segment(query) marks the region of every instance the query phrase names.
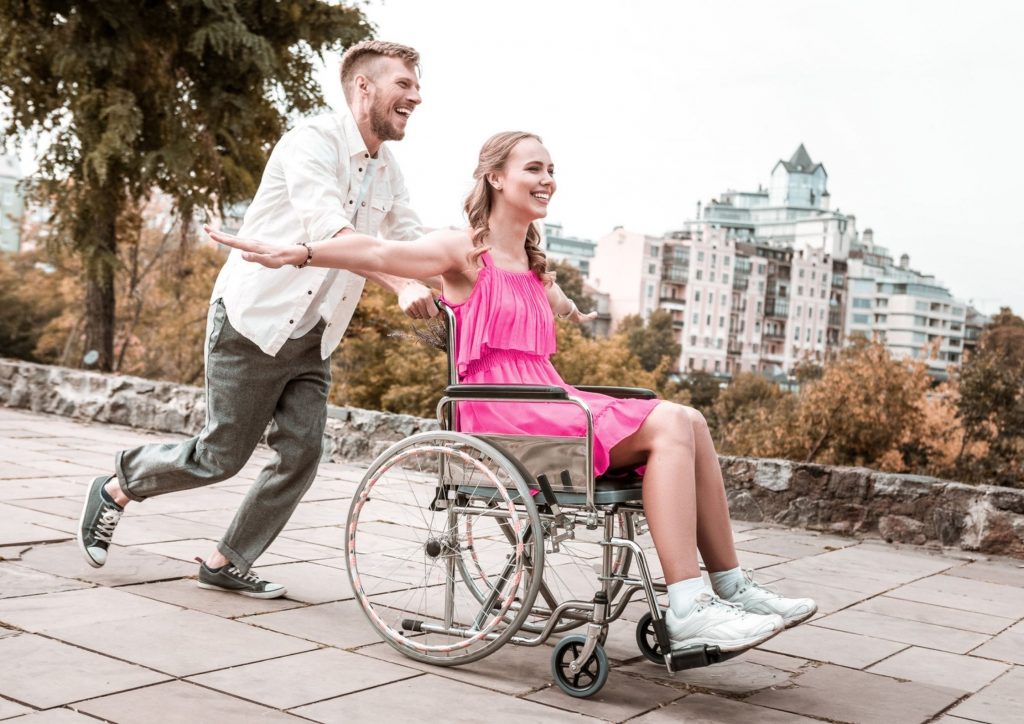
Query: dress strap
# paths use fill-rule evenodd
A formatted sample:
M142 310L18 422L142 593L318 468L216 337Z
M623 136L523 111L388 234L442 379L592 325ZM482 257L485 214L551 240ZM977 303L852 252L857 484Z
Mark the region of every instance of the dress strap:
M494 267L493 261L491 257L489 252L485 251L479 257L484 267Z

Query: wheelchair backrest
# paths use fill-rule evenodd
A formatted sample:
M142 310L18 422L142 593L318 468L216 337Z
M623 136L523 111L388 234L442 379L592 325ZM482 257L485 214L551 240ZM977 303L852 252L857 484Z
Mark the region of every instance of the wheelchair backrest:
M471 433L475 436L493 444L509 456L517 459L534 478L545 475L557 492L561 490L582 493L586 493L586 437L509 435L505 434ZM439 299L438 306L444 316L447 342L446 349L448 385L454 385L459 383L456 359L457 339L456 320L453 310ZM454 403L453 423L447 425L447 419L441 421L443 426L459 432L457 408L459 403Z

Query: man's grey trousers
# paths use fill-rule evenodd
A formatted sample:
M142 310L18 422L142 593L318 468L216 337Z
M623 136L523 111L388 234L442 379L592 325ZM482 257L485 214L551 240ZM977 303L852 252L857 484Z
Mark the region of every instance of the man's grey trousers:
M314 480L320 458L330 380L330 362L320 358L321 337L325 324L322 320L304 337L288 340L274 358L232 328L220 300L211 305L207 328L206 367L207 423L198 436L177 444L152 444L120 452L116 457L116 473L123 492L133 501L219 482L234 476L246 463L270 422L267 440L276 457L259 473L217 549L244 573L275 539Z

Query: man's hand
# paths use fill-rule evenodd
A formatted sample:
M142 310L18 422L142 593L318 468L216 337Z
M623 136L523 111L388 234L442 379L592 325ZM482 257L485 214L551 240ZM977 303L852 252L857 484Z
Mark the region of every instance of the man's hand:
M214 241L242 252L242 257L245 261L257 263L268 268L279 268L287 264L294 265L301 264L307 259L307 246L297 245L284 247L267 244L255 240L243 239L237 236L214 230L208 225L204 225L204 230Z
M398 296L398 301L401 308L408 316L414 319L428 319L437 315L438 311L431 290L419 282L411 281L401 291Z

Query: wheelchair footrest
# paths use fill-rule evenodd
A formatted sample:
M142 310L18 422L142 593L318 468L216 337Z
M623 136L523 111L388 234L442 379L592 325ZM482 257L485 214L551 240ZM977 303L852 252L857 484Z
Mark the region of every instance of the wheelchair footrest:
M723 653L719 647L702 644L672 651L670 657L671 672L687 669L703 667L733 658L741 652Z

